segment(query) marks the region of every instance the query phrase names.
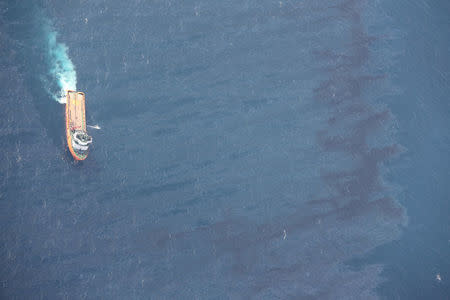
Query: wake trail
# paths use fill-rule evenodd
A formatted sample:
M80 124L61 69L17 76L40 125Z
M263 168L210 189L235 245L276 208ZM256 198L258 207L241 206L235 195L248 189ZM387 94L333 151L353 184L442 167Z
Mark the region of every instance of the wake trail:
M43 30L46 41L46 57L51 84L47 84L47 90L54 99L60 103L65 103L66 101L65 97L68 90L76 90L77 79L75 67L70 58L68 52L68 47L63 43L58 40L58 35L49 20L45 20ZM56 91L50 87L56 83L60 91Z

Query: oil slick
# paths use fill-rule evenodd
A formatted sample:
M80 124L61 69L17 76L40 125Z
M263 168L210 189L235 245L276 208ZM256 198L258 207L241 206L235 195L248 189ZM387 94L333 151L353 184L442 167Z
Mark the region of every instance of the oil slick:
M392 136L387 125L394 117L384 105L377 105L364 90L374 84L381 85L386 77L369 69L370 45L376 39L365 32L366 24L362 23L364 4L360 0L332 2L328 8L312 7L310 13L320 12L315 23L324 33L336 23L346 23L339 35L340 48L331 43L311 49L316 68L321 70L320 78L312 89L312 99L302 99L315 103L314 114L321 118L322 123L315 132L317 152L317 172L321 182L316 192L306 197L296 196L295 208L286 213L258 223L243 217L227 216L220 221L196 228L179 231L167 228L153 228L144 234L137 234L129 244L135 244L137 252L152 249L156 260L148 260L150 264L163 259L171 249L183 249L183 252L171 253L177 261L182 261L187 268L193 272L207 272L209 268L221 268L220 257L228 262L220 271L230 273L229 277L243 283L251 277L251 284L238 291L259 299L268 298L351 298L376 299L375 289L382 280L383 266L374 264L362 266L358 271L348 269L346 263L398 237L401 227L406 221L405 211L397 202L383 181L381 171L382 165L403 149L394 140L387 138L376 144L370 141L378 137ZM300 4L280 12L283 16L297 18L307 10L306 4ZM158 289L159 282L148 282L148 289ZM172 274L183 273L187 270L174 266ZM169 280L184 280L181 276ZM227 288L233 291L233 282ZM197 250L195 255L183 253L193 253L193 249ZM288 230L291 238L287 241Z

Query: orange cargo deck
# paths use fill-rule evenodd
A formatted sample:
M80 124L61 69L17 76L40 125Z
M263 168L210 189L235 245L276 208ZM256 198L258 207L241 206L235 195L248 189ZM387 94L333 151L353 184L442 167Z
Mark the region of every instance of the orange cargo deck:
M73 157L77 160L84 160L87 156L87 154L82 154L78 153L73 149L72 144L72 136L71 131L76 130L81 130L86 132L85 104L85 94L81 92L73 91L68 91L66 99L66 131L67 143L70 151Z
M66 107L66 115L68 122L68 127L72 130L79 130L86 131L85 110L85 97L84 93L80 92L72 91L68 91Z

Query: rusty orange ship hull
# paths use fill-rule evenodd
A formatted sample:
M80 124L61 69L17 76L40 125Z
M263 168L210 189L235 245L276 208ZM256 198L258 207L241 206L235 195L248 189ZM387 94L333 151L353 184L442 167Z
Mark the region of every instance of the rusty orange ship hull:
M85 94L81 92L73 91L70 90L67 92L66 101L65 117L66 121L66 132L67 144L70 151L75 160L81 161L87 158L87 151L83 152L77 151L74 146L73 135L74 131L81 131L86 132L85 102Z

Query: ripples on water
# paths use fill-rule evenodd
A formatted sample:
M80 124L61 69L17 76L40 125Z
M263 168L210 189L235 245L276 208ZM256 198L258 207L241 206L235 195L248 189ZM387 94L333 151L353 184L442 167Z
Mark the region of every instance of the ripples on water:
M406 215L381 177L381 167L402 149L393 138L393 115L380 99L389 81L382 64L373 69L371 47L384 37L382 32L369 34L363 16L377 11L371 5L356 1L293 2L248 1L236 3L106 2L82 5L43 2L46 11L54 20L78 73L78 88L87 94L88 123L101 125L103 130L92 133L96 142L86 163L74 164L64 152L62 109L40 90L39 72L44 72L39 37L31 34L41 23L25 17L41 8L1 4L1 60L5 111L1 113L1 136L4 153L1 163L2 231L2 293L10 298L38 295L42 298L81 296L86 298L143 299L151 296L173 298L253 297L259 299L288 298L374 298L382 267L374 264L352 270L346 263L397 237Z

